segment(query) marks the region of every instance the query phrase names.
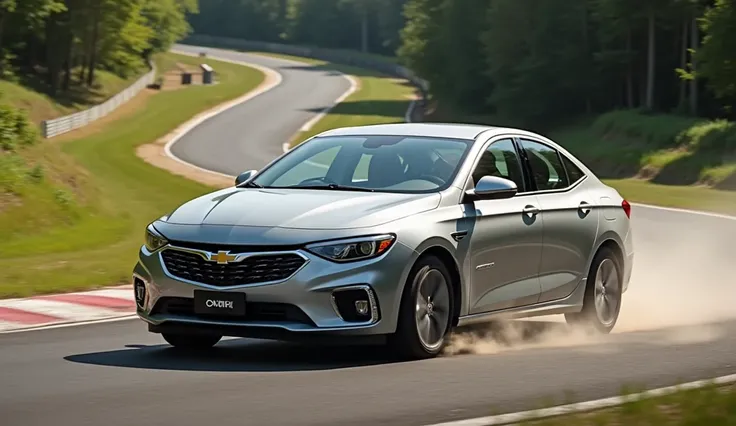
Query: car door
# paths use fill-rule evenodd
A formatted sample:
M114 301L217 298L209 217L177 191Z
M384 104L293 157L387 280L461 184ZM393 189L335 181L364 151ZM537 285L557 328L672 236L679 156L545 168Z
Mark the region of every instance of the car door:
M488 175L506 178L516 182L519 192L513 198L475 201L465 206L466 210L475 212L475 226L470 238L471 282L469 299L470 305L469 314L476 314L532 304L538 300L541 289L538 276L542 256L543 230L542 220L539 216L539 204L535 195L527 193L528 186L524 178L522 165L516 144L511 136L491 141L482 152L468 183L469 187L473 187L481 177Z
M597 236L599 211L595 207L596 201L585 185L585 175L571 160L549 145L529 138L518 138L519 143L525 153L540 207L542 211L544 226L544 239L540 272L541 295L539 301L544 302L563 298L570 294L587 275L587 263Z

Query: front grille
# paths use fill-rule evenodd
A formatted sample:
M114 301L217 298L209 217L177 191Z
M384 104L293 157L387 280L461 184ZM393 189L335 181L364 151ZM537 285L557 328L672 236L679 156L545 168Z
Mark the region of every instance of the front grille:
M179 278L218 287L226 287L240 285L262 283L287 279L303 266L306 260L297 254L290 253L253 255L239 262L234 262L226 264L220 264L206 260L198 254L172 249L168 249L161 252L164 264L169 273Z
M282 303L256 302L246 302L246 316L241 320L246 321L275 322L292 322L305 324L315 326L314 322L298 307L294 305ZM173 297L161 297L151 311L151 315L173 315L197 318L194 312L194 300L191 298ZM202 319L207 319L227 321L232 321L233 317L220 317L208 315L210 316L201 316Z

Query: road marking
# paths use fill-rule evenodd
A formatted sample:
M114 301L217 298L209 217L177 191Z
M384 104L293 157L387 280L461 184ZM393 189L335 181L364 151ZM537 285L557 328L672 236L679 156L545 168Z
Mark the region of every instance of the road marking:
M712 384L719 385L726 385L736 383L736 374L708 380L702 380L691 382L676 386L664 387L626 396L620 396L595 400L537 410L533 410L500 415L483 417L433 424L426 426L495 426L516 424L520 422L597 410L613 407L632 401L667 395L682 390L689 390L702 388Z
M635 206L652 209L667 211L689 214L699 215L716 218L730 220L736 220L736 216L723 214L704 211L686 209L660 206L645 204L631 203L632 206Z
M336 106L358 90L359 82L354 76L342 73L338 71L334 71L342 77L347 79L350 83L350 87L336 99L332 105L326 108L303 125L301 127L297 134L293 135L291 139L294 139L298 133L310 130L313 126L323 118ZM282 145L282 150L284 154L291 150L290 142L284 142ZM325 168L329 168L327 166L314 163L308 160L307 162L314 166ZM296 62L301 64L305 64L305 62ZM293 63L297 61L289 61Z
M351 95L356 92L359 84L356 78L350 75L335 71L341 76L346 79L350 82L350 86L348 90L342 94L336 99L332 105L326 108L303 125L300 129L300 131L309 131L312 127L329 113L333 108L346 99Z
M251 67L260 71L266 75L266 80L270 77L273 81L236 99L217 106L205 113L181 125L175 130L176 134L164 147L165 154L172 159L182 164L203 172L215 174L224 177L233 179L236 177L227 174L203 168L183 160L177 157L172 153L171 148L174 144L190 131L203 122L227 110L250 100L273 89L281 84L283 80L283 76L278 72L270 68L244 61L233 60L220 57L216 57L215 60ZM171 49L173 53L196 57L198 54L193 53L177 49Z
M30 327L16 328L8 330L4 330L5 325L0 321L0 334L8 334L38 331L53 329L73 327L87 325L108 323L138 319L137 314L128 314L108 318L84 320L85 321L73 321L59 322L52 324Z

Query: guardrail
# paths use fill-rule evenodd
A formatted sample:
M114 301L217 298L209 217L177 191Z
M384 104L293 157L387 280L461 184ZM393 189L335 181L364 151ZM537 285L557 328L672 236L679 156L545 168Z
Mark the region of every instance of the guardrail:
M420 114L424 110L429 91L429 83L407 68L387 60L382 60L377 57L356 52L352 53L347 51L276 43L261 42L232 38L203 35L191 35L181 42L185 44L233 49L250 50L284 54L304 57L375 70L382 73L406 79L421 91L421 99L418 103L417 109Z
M155 65L151 62L149 62L150 71L124 90L118 93L104 102L88 109L65 116L41 122L41 130L44 138L51 138L85 126L109 114L134 97L142 90L155 82L156 70Z

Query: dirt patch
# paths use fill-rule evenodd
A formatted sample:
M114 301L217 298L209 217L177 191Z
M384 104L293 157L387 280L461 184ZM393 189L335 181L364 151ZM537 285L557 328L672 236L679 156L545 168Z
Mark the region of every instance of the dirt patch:
M209 110L203 112L195 116L155 142L139 146L136 151L136 155L148 163L177 175L217 188L225 188L233 185L233 178L199 168L179 161L167 155L165 147L171 141L183 132L189 129L191 125L202 117L210 114L214 111L226 109L228 106L237 104L251 93L261 90L273 84L278 77L267 73L261 84L249 92L233 100L221 104Z
M152 165L168 171L172 173L201 183L210 186L218 188L225 188L233 185L233 179L210 172L205 171L175 160L167 155L165 151L165 146L171 138L163 138L154 143L139 146L136 151L137 156Z
M13 207L16 207L22 204L20 197L10 193L0 193L0 213L5 212L3 211L8 210Z

